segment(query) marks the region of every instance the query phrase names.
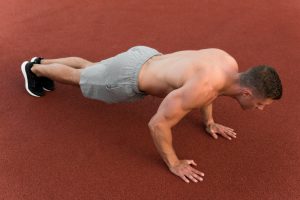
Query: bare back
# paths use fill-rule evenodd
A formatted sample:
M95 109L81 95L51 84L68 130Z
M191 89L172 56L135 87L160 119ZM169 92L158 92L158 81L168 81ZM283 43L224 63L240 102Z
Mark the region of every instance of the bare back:
M193 50L181 51L165 55L155 56L149 60L143 65L139 78L139 88L148 94L159 97L164 97L174 90L180 88L188 81L195 78L213 88L213 90L218 90L225 86L226 82L229 82L228 78L232 73L236 73L238 70L236 61L227 53L218 49L204 49L202 50Z

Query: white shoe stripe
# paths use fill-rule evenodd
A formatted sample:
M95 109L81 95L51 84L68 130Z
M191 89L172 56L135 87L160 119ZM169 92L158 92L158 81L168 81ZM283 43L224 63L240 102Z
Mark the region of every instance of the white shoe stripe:
M28 81L26 73L25 67L28 62L29 61L24 61L21 66L21 70L25 80L25 87L27 92L31 95L35 97L41 97L39 96L34 94L29 90L28 85Z
M31 60L31 62L34 62L36 58L37 59L39 57L33 57Z

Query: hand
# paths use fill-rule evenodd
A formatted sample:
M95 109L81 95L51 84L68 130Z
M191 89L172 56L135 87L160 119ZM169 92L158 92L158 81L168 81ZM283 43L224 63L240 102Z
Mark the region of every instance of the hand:
M237 133L234 132L234 130L228 127L226 127L222 125L215 123L210 123L212 124L208 124L206 128L206 131L212 136L216 139L218 138L217 134L219 134L226 138L230 140L237 137Z
M203 179L204 173L201 172L197 170L190 166L190 164L197 166L197 164L192 160L179 160L178 163L171 167L170 166L170 171L181 178L187 183L191 182L189 180L189 179L196 183L199 181L203 181Z

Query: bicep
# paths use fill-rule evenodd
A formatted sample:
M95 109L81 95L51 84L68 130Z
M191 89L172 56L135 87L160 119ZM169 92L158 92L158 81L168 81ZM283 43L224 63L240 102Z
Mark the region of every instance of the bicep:
M191 86L187 85L186 87L183 87L175 90L168 94L162 102L159 107L157 112L153 117L150 122L150 123L155 124L161 126L173 127L175 125L187 114L192 110L197 107L200 106L201 102L201 97L199 100L199 93L195 92L195 88L191 87L192 85Z
M162 126L172 127L180 121L191 109L185 108L183 106L182 97L175 92L174 93L170 93L162 102L159 107L156 114L155 114L151 120L151 123Z

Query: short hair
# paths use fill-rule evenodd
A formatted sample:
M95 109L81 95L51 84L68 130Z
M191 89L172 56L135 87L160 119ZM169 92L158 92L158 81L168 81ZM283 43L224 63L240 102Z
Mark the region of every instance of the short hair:
M241 73L240 80L240 85L243 86L251 88L255 92L260 96L264 98L270 98L274 100L279 100L282 96L282 86L281 81L278 74L275 69L269 66L265 65L258 65L260 66L253 67L248 70L245 72Z

